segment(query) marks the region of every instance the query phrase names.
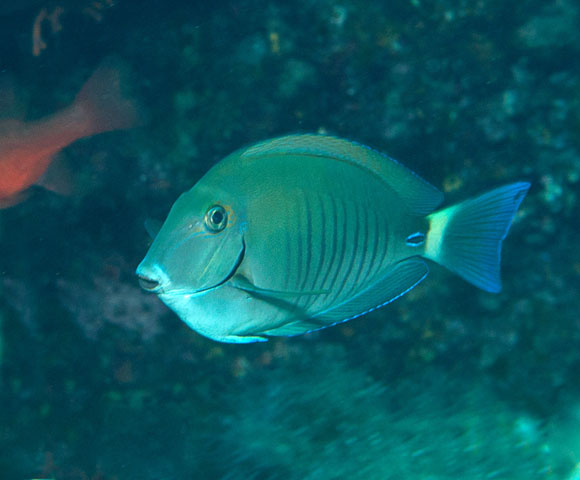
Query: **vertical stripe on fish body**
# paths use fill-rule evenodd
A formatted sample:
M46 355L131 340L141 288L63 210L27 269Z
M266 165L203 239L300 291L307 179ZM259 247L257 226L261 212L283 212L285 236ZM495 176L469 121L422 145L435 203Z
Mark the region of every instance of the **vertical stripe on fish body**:
M239 271L253 284L282 292L297 292L292 303L300 312L312 315L343 302L361 289L376 282L384 273L386 267L403 258L408 247L398 240L396 232L407 231L411 233L421 227L425 230L427 223L424 218L411 215L408 209L398 201L396 194L377 177L346 163L322 155L261 155L246 163L248 182L243 194L247 199L247 216L251 221L246 234L246 252L248 261ZM267 194L253 187L251 181L258 176L268 187Z
M440 191L397 162L367 147L333 137L314 135L292 135L262 142L235 152L217 164L188 192L177 201L138 270L143 287L154 292L192 328L213 339L230 342L263 341L268 335L293 335L321 328L359 316L392 301L416 286L429 272L423 257L439 262L478 286L490 291L499 291L499 256L501 243L529 184L521 182L497 189L476 199L433 213L443 197ZM458 261L446 244L463 255ZM468 210L466 219L461 206L465 204Z

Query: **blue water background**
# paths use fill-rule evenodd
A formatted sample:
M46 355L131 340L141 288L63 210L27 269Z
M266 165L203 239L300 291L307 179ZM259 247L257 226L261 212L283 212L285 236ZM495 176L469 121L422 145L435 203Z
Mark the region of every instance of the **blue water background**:
M508 479L580 479L580 266L578 213L580 170L580 8L574 0L523 1L403 0L380 2L322 0L178 2L120 0L91 12L89 2L5 1L0 8L0 69L16 78L30 120L45 117L69 104L84 81L105 57L115 54L130 66L129 91L143 105L144 125L129 131L104 134L76 142L62 152L76 188L68 197L37 188L25 202L0 212L0 478L111 479ZM482 292L435 265L422 285L389 306L348 323L308 335L250 345L217 344L192 332L155 297L140 291L133 273L150 242L143 225L147 218L163 219L176 198L222 157L246 143L295 132L325 132L359 141L392 155L445 192L448 204L512 180L533 182L503 248L503 291L497 295ZM42 27L47 47L38 57L31 54L33 18L56 3L63 7L60 32Z

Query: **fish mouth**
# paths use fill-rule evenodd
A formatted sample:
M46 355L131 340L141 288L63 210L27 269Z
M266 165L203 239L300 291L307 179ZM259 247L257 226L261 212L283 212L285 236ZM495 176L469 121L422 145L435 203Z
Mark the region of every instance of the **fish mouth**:
M136 273L139 285L142 289L149 293L159 293L163 291L163 287L169 283L168 276L161 266L156 263L147 267L146 260L143 260L136 270Z
M242 247L232 268L228 274L220 281L213 285L201 289L193 290L178 288L166 288L169 287L170 279L164 284L143 274L137 274L139 284L141 288L150 293L154 293L160 296L183 296L188 295L192 296L202 294L215 289L221 286L227 282L235 275L241 264L244 258L246 249L245 241L242 238Z
M150 278L144 275L137 274L138 282L141 288L146 291L152 293L156 293L162 288L158 281Z

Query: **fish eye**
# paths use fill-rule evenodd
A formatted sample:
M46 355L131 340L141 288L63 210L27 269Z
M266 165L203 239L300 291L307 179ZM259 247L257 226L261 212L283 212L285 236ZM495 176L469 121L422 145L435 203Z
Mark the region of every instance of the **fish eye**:
M218 205L214 205L207 211L204 220L205 224L209 231L216 233L222 231L226 227L227 223L227 212L224 207Z

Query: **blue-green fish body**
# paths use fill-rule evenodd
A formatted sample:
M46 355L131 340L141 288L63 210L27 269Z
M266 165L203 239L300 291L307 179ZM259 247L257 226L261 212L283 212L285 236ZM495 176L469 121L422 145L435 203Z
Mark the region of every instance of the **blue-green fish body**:
M235 152L217 164L191 189L178 199L137 271L143 288L154 292L192 328L205 336L219 341L240 343L265 340L267 336L293 335L321 328L359 316L392 301L416 286L429 272L423 257L441 263L477 286L489 291L500 291L499 266L501 245L517 209L529 187L528 183L520 182L502 187L458 205L435 211L443 198L442 193L396 161L365 146L333 137L314 135L292 135L262 142Z

